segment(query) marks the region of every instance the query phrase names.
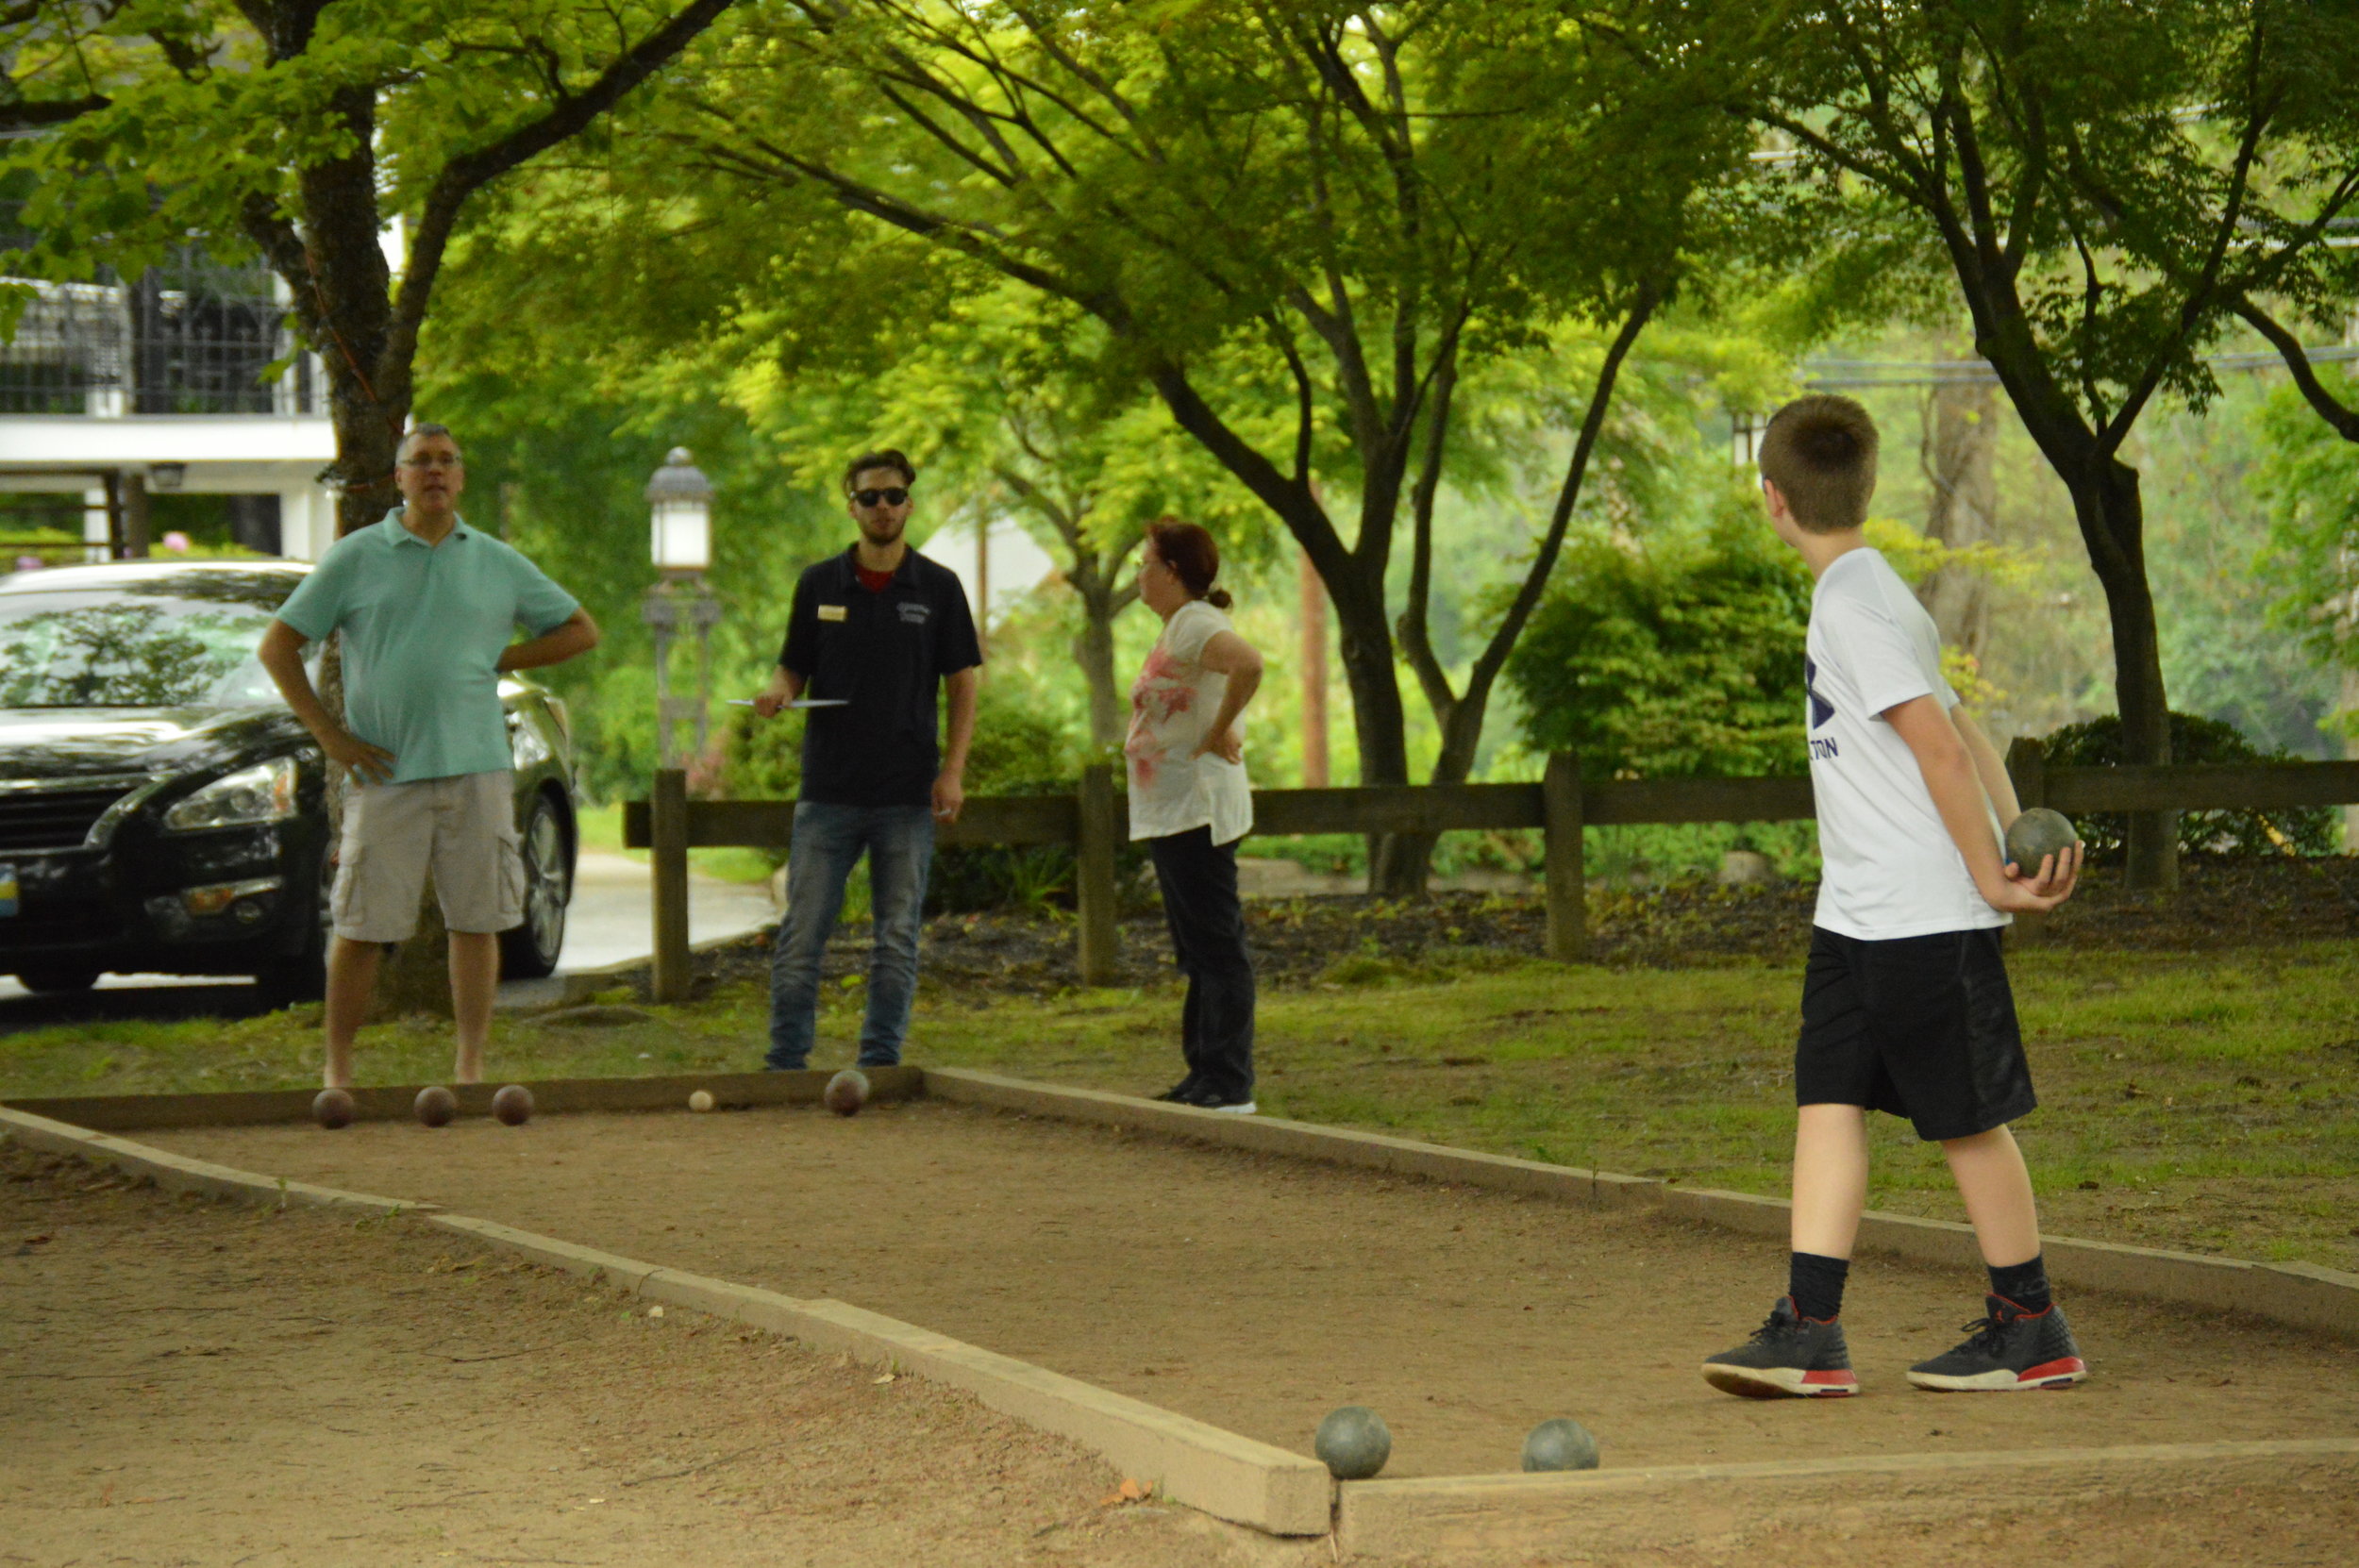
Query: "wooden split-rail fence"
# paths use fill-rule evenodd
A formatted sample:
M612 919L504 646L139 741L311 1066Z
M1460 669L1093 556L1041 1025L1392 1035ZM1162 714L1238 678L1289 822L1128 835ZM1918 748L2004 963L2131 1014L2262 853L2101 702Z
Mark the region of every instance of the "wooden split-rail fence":
M1582 828L1605 825L1768 822L1815 815L1807 776L1584 780L1572 754L1556 754L1539 782L1256 791L1254 834L1436 834L1453 831L1538 828L1543 832L1548 956L1566 962L1585 959L1588 948ZM2006 762L2023 807L2048 806L2067 813L2231 809L2267 810L2359 803L2359 761L2050 768L2036 740L2011 746ZM1110 769L1091 768L1069 793L970 797L958 822L941 826L937 842L946 847L1070 845L1076 854L1079 969L1084 984L1111 983L1118 966L1115 854L1128 826ZM795 804L787 800L691 800L681 770L661 770L650 799L625 805L625 843L654 852L654 993L658 1000L683 1000L689 991L688 850L714 846L790 848Z

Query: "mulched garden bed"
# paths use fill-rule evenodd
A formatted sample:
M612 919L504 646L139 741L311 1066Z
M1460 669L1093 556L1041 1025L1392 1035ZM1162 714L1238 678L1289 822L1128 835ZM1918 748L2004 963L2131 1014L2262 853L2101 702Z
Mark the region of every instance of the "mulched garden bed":
M2038 942L2071 948L2201 951L2359 936L2359 858L2339 857L2302 860L2188 857L2183 863L2181 888L2173 894L2132 893L2113 868L2091 869L2074 900L2049 919ZM1506 957L1541 956L1546 915L1538 896L1447 892L1418 901L1332 895L1247 902L1246 914L1262 982L1276 987L1358 983L1479 968ZM1611 967L1678 967L1749 960L1799 965L1807 950L1815 884L1789 883L1765 888L1724 888L1700 880L1649 888L1593 886L1588 896L1593 960ZM1020 909L936 917L928 923L924 964L929 983L1050 994L1078 985L1075 927L1069 912ZM1121 984L1148 986L1173 978L1168 938L1159 914L1123 920ZM699 987L754 979L767 973L767 932L698 956ZM831 980L865 971L866 933L848 926L830 946L824 971Z

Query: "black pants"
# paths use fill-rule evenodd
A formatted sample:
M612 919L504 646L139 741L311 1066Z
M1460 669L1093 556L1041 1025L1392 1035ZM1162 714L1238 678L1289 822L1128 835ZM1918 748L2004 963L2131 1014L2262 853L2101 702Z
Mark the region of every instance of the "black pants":
M1187 977L1181 1044L1187 1066L1203 1089L1231 1102L1249 1099L1254 1080L1255 975L1246 943L1237 886L1236 842L1213 845L1207 826L1147 840L1179 965Z

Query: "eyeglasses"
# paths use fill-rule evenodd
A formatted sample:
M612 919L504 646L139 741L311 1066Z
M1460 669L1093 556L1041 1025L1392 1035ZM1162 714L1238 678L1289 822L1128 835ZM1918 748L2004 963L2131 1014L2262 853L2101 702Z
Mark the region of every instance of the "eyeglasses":
M461 459L457 454L438 453L410 455L400 459L401 466L421 469L456 469L461 466Z
M899 506L910 499L911 492L902 486L882 489L861 490L853 492L852 499L864 508L874 508L880 504L891 506Z

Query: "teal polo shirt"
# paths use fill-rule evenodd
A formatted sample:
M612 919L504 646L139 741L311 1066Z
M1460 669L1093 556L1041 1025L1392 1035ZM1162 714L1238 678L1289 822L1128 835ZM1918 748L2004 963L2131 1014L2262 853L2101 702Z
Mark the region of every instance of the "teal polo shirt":
M429 546L404 526L397 508L381 522L339 540L279 609L276 617L310 642L341 631L346 726L355 736L393 754L395 783L508 769L513 762L498 691L496 661L519 626L536 638L566 622L578 604L514 548L459 521L439 544Z

